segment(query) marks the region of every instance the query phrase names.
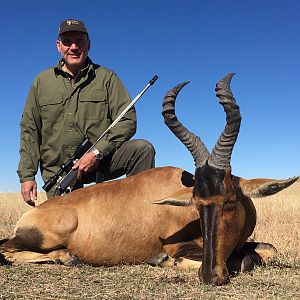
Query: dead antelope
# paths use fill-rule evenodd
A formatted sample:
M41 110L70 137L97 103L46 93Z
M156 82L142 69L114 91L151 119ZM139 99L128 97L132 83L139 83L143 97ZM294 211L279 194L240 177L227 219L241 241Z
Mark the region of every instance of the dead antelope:
M18 222L13 237L0 241L0 263L25 262L60 262L67 265L73 265L80 262L96 266L103 265L110 266L122 263L138 264L144 262L162 266L175 265L180 268L200 267L199 276L205 283L220 285L229 282L229 270L250 269L255 261L267 258L274 253L274 248L269 244L245 242L253 231L256 223L256 212L250 196L264 196L276 193L295 182L297 177L286 180L259 179L247 180L231 174L230 161L232 150L238 134L241 119L239 109L230 90L231 73L217 84L217 95L225 111L227 124L216 145L210 154L201 140L181 125L175 114L175 100L180 90L186 83L181 84L169 91L164 100L162 112L167 125L172 131L186 146L195 160L196 170L194 175L176 167L165 167L153 169L128 178L94 185L73 192L64 196L51 199L25 213Z

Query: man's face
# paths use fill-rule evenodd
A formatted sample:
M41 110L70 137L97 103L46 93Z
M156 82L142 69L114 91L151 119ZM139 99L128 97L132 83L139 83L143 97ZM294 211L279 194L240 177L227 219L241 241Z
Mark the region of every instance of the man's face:
M71 31L72 32L67 32L61 35L57 41L57 48L61 55L67 66L75 68L82 68L85 64L86 59L88 55L88 52L90 48L90 41L87 35L81 32Z

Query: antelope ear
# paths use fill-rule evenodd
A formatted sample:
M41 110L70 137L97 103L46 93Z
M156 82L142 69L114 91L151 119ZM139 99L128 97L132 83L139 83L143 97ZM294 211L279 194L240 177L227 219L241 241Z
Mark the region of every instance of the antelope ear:
M297 176L284 180L280 180L268 179L260 178L248 180L246 179L240 178L240 186L244 194L245 195L249 197L263 197L275 194L284 189L288 187L298 180L299 176Z
M149 202L152 204L164 205L181 206L189 206L193 205L191 201L193 187L188 187L190 188L186 188L167 197L159 200Z

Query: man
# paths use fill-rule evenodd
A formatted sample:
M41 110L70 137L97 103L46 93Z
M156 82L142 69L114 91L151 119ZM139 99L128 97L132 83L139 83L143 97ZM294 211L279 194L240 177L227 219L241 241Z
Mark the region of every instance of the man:
M42 72L35 79L30 90L21 120L20 158L18 173L20 179L22 196L25 202L34 206L37 195L37 185L35 179L39 166L44 182L56 174L62 164L68 160L82 140L87 137L94 143L101 134L118 116L128 105L131 100L123 84L114 72L92 62L88 55L90 48L90 41L87 29L81 21L72 19L61 22L57 43L57 48L61 55L61 59L57 65ZM129 140L136 132L136 118L135 109L131 108L124 116L107 134L97 145L95 149L84 155L74 166L78 171L76 188L82 187L84 183L99 181L99 174L103 175L105 180L116 178L125 174L129 176L153 167L155 152L153 146L145 140ZM47 194L48 198L53 196L54 188Z

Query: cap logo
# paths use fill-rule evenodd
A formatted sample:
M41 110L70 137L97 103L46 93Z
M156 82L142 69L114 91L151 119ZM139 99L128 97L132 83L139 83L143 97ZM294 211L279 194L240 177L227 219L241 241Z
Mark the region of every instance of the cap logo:
M76 25L78 25L80 23L76 20L69 20L65 22L69 25L69 26L73 24Z
M88 34L85 25L79 20L73 19L69 19L61 22L59 30L59 35L63 34L64 33L69 31L73 31L82 32Z

